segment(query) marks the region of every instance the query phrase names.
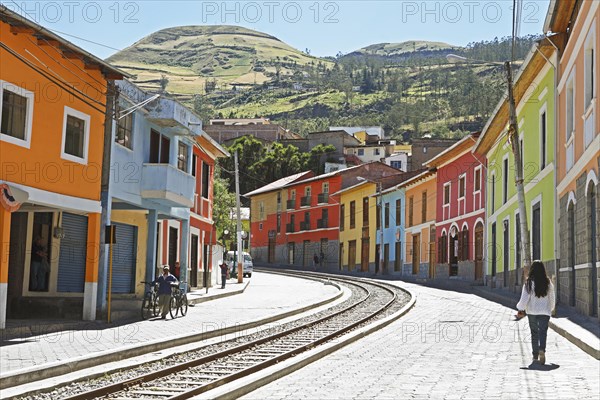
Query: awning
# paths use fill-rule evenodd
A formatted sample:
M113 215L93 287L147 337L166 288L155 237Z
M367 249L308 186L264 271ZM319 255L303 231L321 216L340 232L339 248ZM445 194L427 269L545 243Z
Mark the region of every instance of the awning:
M20 208L21 204L27 201L30 195L25 191L21 189L11 186L4 183L0 185L0 202L5 209L10 212L15 212Z

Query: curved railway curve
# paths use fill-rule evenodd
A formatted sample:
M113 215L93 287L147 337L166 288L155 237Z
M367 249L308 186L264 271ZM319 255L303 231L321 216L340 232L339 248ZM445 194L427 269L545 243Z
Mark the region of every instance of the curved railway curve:
M351 331L396 313L408 304L411 296L401 288L380 282L336 275L279 270L275 273L325 280L346 286L352 293L344 302L303 318L261 332L206 346L199 349L173 355L164 359L111 373L101 378L73 383L50 392L36 395L33 399L91 399L98 398L129 399L188 399L267 368L346 334Z

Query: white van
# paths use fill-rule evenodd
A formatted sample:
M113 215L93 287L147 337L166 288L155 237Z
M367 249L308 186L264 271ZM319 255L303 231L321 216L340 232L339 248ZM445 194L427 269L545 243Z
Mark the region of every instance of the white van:
M242 252L243 258L243 277L251 277L253 270L253 262L250 254L246 252ZM228 251L226 255L226 263L232 272L236 267L237 269L237 265L234 266L234 251Z

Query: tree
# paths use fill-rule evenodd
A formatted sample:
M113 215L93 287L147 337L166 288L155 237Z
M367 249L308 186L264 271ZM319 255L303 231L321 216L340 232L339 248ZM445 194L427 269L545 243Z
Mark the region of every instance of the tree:
M228 230L230 232L235 232L236 226L234 220L231 218L232 212L234 213L236 205L235 194L229 191L229 180L221 176L221 170L217 167L215 171L213 201L213 219L218 235L221 235L224 230Z
M161 90L161 91L163 94L166 90L167 86L169 82L169 78L164 74L161 74L161 79L160 77L159 83Z

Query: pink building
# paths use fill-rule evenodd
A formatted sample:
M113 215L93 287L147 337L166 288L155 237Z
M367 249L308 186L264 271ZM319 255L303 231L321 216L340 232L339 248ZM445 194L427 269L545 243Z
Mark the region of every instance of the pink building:
M467 280L482 281L483 273L485 202L484 185L486 161L479 158L471 152L472 146L480 133L474 133L464 138L446 150L424 164L428 168L437 170L436 229L436 237L438 246L435 278L442 278L452 276L458 276Z

